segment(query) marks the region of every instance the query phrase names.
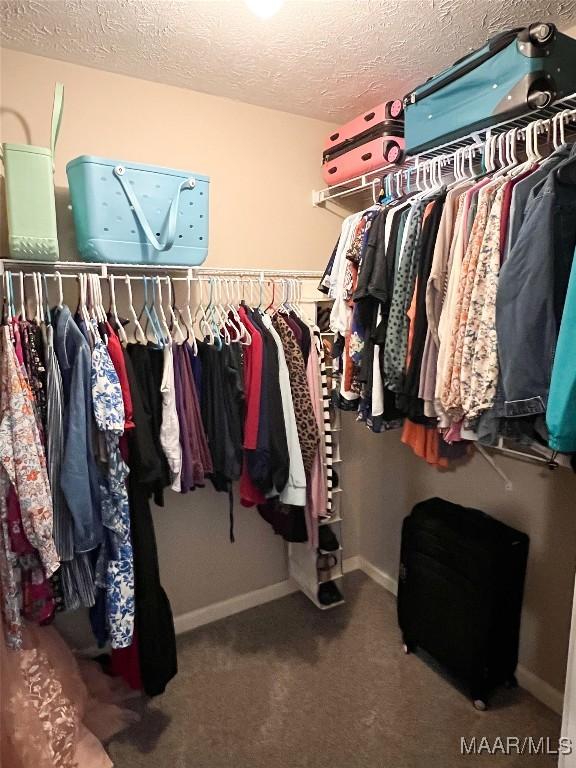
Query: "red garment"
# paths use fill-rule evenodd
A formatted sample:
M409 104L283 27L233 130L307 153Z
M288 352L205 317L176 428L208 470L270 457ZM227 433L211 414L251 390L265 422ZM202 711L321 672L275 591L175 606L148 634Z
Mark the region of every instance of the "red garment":
M261 391L261 385L263 361L262 337L259 332L251 322L244 307L240 306L238 310L240 316L252 339L252 343L244 348L244 384L246 403L246 411L244 427L244 448L250 450L257 450Z
M52 621L56 608L51 583L46 577L44 569L40 561L36 550L30 544L24 532L21 516L20 504L14 488L11 484L6 499L6 512L10 544L10 549L18 558L18 562L22 600L22 614L28 620L39 624L43 624Z
M244 434L244 450L257 450L260 406L263 360L263 342L260 333L250 320L244 307L240 306L238 310L240 316L252 339L252 344L243 347L244 353L244 386L246 407L245 411ZM246 461L244 461L240 481L240 496L241 504L248 507L265 503L266 499L262 493L253 483L248 472Z
M132 642L130 646L126 648L112 649L111 654L111 671L113 675L122 677L133 690L142 690L143 686L141 678L139 654L138 649L137 631L135 627L133 634Z
M133 406L122 346L120 340L111 326L107 322L106 329L108 337L107 349L119 379L124 406L125 420L124 430L134 428L133 415Z
M250 507L260 504L265 504L267 500L263 494L253 483L247 468L246 459L244 459L241 477L240 478L240 501L243 506Z

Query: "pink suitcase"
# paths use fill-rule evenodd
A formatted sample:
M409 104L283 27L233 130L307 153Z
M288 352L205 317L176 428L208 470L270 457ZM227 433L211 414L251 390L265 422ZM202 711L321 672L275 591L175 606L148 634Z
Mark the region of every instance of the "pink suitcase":
M403 155L405 144L403 136L386 134L369 140L365 143L338 154L322 166L322 172L325 183L330 186L344 182L355 177L378 169L390 164L401 162Z
M403 101L398 99L380 104L347 123L332 134L326 139L323 149L323 155L326 159L348 142L358 143L365 134L373 134L379 131L383 134L385 126L391 121L395 123L403 123Z

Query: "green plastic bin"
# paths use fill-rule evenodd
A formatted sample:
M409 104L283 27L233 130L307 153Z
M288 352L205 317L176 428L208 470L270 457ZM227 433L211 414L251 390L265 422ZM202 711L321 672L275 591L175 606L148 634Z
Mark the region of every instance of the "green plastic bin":
M54 184L54 161L55 149L62 116L63 100L63 84L57 83L55 89L51 130L51 147L47 148L23 144L3 143L2 147L5 175L10 257L16 259L47 261L57 261L59 256L56 218Z

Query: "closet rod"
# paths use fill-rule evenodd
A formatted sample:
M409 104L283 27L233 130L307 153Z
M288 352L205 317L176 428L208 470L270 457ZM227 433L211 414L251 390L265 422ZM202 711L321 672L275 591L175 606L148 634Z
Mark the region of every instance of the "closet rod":
M111 264L91 262L74 262L70 261L54 262L41 262L33 260L3 259L0 262L0 273L9 270L15 272L21 272L23 267L28 267L38 271L49 269L54 271L71 270L84 272L91 269L100 271L102 277L106 277L110 270L118 270L123 273L134 271L156 274L163 272L191 273L195 276L245 276L286 277L306 279L314 279L322 277L324 271L314 270L292 270L240 268L223 268L189 267L162 265Z

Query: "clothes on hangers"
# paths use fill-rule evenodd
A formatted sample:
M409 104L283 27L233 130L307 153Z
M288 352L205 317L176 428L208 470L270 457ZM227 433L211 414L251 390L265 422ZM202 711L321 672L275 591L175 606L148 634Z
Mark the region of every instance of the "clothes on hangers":
M118 319L106 314L98 302L98 287L91 284L91 306L86 305L86 286L80 279L80 300L76 314L63 304L31 321L10 313L2 327L0 415L0 585L6 640L11 647L21 647L23 618L40 624L52 620L58 600L64 610L87 606L98 645L111 644L112 670L151 696L161 693L177 671L175 635L170 603L161 583L150 499L162 507L167 486L183 494L210 483L229 497L230 537L233 542L233 483L239 478L242 504L255 507L283 538L318 545L318 521L330 514L331 442L323 347L317 330L291 304L271 313L242 304L216 324L216 315L205 315L204 328L214 332L204 340L176 343L154 318L156 308L146 305L151 343L120 342Z
M448 189L441 186L394 200L385 197L373 213L370 228L364 221L367 211L345 218L339 241L323 280L335 301L330 326L337 335L342 377L338 406L358 409L358 418L375 432L404 423L403 440L419 455L437 466L462 455L471 440L493 445L501 435L527 443L548 441L543 416L548 413L549 445L555 449L575 442L563 438L570 413L576 413L576 368L567 359L571 343L570 322L573 292L568 290L576 243L576 149L563 145L540 163L532 159L480 178L459 180ZM342 265L347 260L352 266L347 273Z

